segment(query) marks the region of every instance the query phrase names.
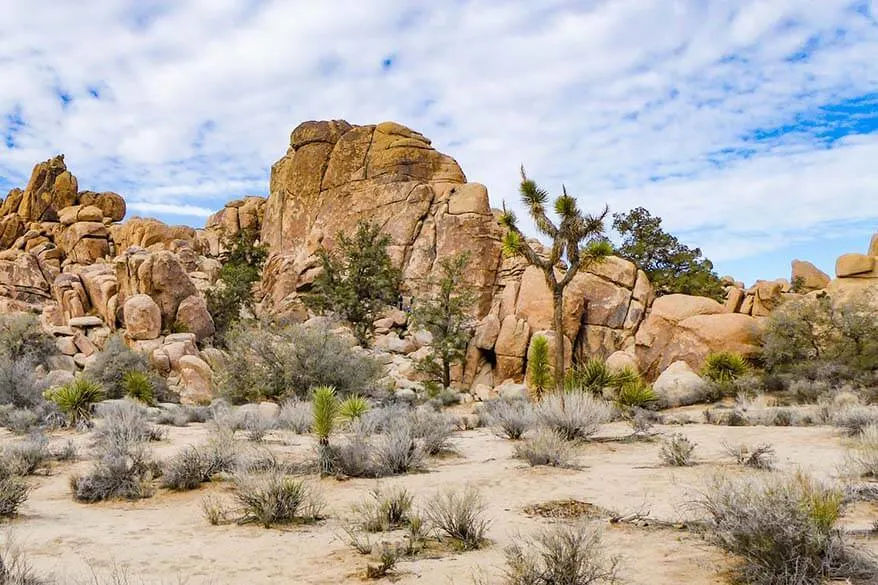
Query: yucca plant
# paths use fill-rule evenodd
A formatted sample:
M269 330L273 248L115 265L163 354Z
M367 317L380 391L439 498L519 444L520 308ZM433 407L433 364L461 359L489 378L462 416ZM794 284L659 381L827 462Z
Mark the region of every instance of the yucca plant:
M657 394L649 384L638 377L632 381L628 381L620 387L614 401L617 406L622 410L627 412L635 408L647 408L657 403L659 398Z
M335 388L328 386L321 386L314 389L312 398L313 410L313 418L312 431L318 441L318 463L321 473L326 474L331 473L332 463L332 453L329 442L330 437L334 430L340 414L340 407Z
M613 386L615 381L613 372L607 365L605 361L599 358L590 358L585 363L577 365L569 371L565 377L564 384L564 388L566 392L581 392L585 391L600 395L604 388Z
M75 425L82 421L87 421L91 418L93 405L104 399L105 394L103 388L99 383L84 377L78 377L69 383L54 389L49 390L46 394L46 398L57 405L60 410L66 415L70 424Z
M155 396L155 386L149 375L139 370L132 370L125 373L122 380L122 387L126 396L150 406L155 405L156 401Z
M706 358L702 373L707 378L714 382L725 384L731 383L744 374L749 370L749 366L743 356L739 353L723 351L709 354Z
M552 368L550 364L549 347L548 339L545 336L539 335L532 339L528 356L527 375L527 380L531 390L537 400L540 400L545 392L553 386L553 381Z
M345 399L339 406L339 417L346 422L352 422L360 419L370 408L368 401L360 395L354 394Z

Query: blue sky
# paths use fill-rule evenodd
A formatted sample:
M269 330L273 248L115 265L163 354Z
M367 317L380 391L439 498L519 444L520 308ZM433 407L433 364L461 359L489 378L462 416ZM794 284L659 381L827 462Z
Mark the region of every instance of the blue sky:
M533 177L554 192L564 183L585 208L622 211L641 205L662 217L667 228L714 260L718 270L747 281L788 275L791 258L811 259L830 274L836 256L849 251L864 251L878 220L878 1L856 0L573 0L457 0L452 2L244 0L47 0L38 12L25 0L8 0L0 28L0 191L24 185L33 163L63 151L82 188L119 191L129 202L130 212L198 226L225 201L248 194L267 194L269 166L285 153L291 128L304 119L344 118L356 124L396 120L428 135L436 147L458 159L470 180L487 184L493 205L517 205L517 168L523 162Z

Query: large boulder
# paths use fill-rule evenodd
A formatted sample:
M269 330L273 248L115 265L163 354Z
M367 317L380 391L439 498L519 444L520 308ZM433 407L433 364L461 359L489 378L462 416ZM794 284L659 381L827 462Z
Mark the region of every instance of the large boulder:
M188 226L169 226L156 219L134 217L121 224L114 225L109 229L116 246L117 253L123 252L132 247L149 248L159 248L166 249L176 240L182 240L195 241L195 229Z
M36 257L29 253L16 250L8 250L0 253L0 296L29 303L40 303L50 298L50 284L47 280Z
M455 160L433 149L427 137L393 122L358 127L343 121L305 122L292 131L288 153L272 167L270 191L262 222L262 240L269 245L271 256L265 268L263 286L276 310L290 303L287 299L312 280L317 263L314 253L320 246L333 248L337 232L352 233L361 219L379 224L391 238L389 249L393 262L403 270L405 289L416 297L428 289L442 259L464 251L472 256L466 277L476 289L479 298L473 312L480 317L489 312L500 256L500 229L490 209L485 188L468 182ZM234 225L234 220L227 220L224 216L211 221Z
M107 229L102 223L89 221L81 221L71 225L63 231L58 240L58 245L66 255L69 261L80 264L92 264L98 259L107 257L110 252L108 237L109 233Z
M126 204L124 198L113 192L105 192L97 193L90 191L79 192L79 200L82 205L95 207L99 209L102 217L110 219L113 222L118 222L122 220L126 213Z
M649 378L653 378L675 361L684 361L694 368L700 368L708 354L719 351L733 351L748 355L758 352L761 333L761 326L758 318L738 313L727 313L722 305L710 299L683 295L670 295L656 299L649 315L637 332L635 349L641 371Z
M128 298L125 302L123 308L124 322L128 337L134 340L149 340L158 338L161 332L162 324L162 316L159 307L151 297L145 294L138 294Z
M828 275L819 269L811 262L799 260L793 260L791 264L791 283L798 285L799 292L806 292L824 289L828 286L831 279Z
M845 254L839 257L836 262L836 274L839 278L850 277L860 277L873 276L873 272L876 264L876 258L868 255L853 253Z
M212 371L209 365L199 357L191 355L185 355L179 359L179 367L183 389L180 396L182 404L209 404L213 398L212 389Z
M658 396L660 404L666 408L690 405L701 401L705 395L705 382L691 367L686 361L676 361L669 365L658 377L653 385L653 389Z
M181 326L187 331L195 334L197 342L213 336L216 330L214 322L209 312L204 298L199 294L195 294L188 297L181 302L178 308L176 316L176 323Z

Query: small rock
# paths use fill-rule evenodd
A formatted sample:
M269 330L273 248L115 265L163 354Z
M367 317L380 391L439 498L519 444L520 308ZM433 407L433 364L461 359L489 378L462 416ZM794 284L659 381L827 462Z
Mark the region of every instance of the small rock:
M104 325L103 321L98 316L82 316L69 319L69 327L81 328L100 327Z

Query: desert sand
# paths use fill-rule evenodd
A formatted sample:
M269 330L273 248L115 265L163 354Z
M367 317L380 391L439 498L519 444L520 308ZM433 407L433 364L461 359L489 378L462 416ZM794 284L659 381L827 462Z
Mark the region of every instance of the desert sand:
M152 498L131 502L81 504L70 498L69 475L88 469L88 435L69 432L53 433L52 441L72 439L81 446L81 460L71 464L54 463L48 475L32 477L33 490L19 517L0 527L4 539L12 536L38 572L66 583L122 569L134 578L132 582L255 585L281 583L336 584L361 582L366 560L344 542L342 528L353 504L362 501L376 484L405 486L415 497L416 507L443 489L473 485L482 492L491 521L490 545L483 550L401 561L390 580L400 584L444 584L501 583L506 545L517 535L528 535L557 520L525 512L529 506L568 498L596 506L592 521L602 527L607 552L621 556L621 575L625 583L649 585L703 585L726 582L722 573L729 560L698 535L682 528L609 522L610 515L638 512L663 522L677 522L694 514L686 502L719 471L750 474L771 473L739 467L725 452L722 443L773 444L779 471L803 470L821 478L840 478L844 464L846 439L832 427L730 427L707 425L657 426L652 430L661 436L680 431L697 443L695 466L682 468L662 467L658 455L661 441L615 441L630 431L625 423L606 424L596 441L577 447L577 469L533 468L512 457L514 443L483 428L454 434L455 453L429 460L427 471L383 480L313 478L327 503L327 519L316 524L267 529L253 525L210 525L202 514L201 501L208 494L229 498L230 484L217 480L195 491L179 493L159 489ZM262 445L285 459L303 461L313 453L312 438L274 431ZM205 424L192 424L184 428L169 428L166 440L152 444L157 457L166 459L186 444L202 442L209 432ZM847 509L844 525L865 532L878 517L874 505L858 504ZM878 552L878 538L857 537L863 545ZM3 430L0 444L17 439Z

